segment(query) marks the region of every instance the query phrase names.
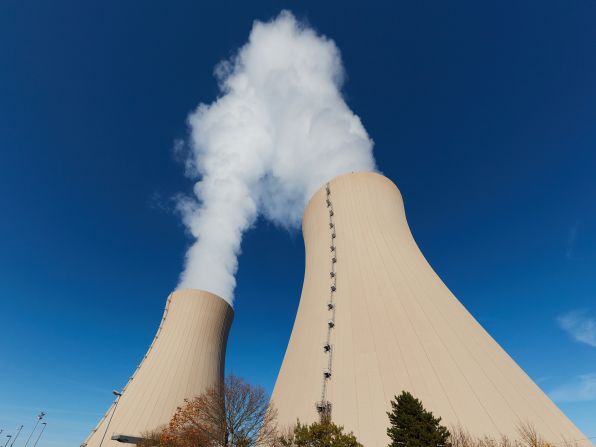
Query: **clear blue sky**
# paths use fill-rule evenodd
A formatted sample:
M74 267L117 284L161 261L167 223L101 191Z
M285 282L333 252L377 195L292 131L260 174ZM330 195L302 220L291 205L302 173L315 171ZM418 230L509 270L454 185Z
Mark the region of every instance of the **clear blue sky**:
M539 385L558 399L560 406L588 436L596 436L596 2L589 0L555 1L365 2L210 2L81 2L4 0L0 5L0 260L0 427L11 432L22 423L30 430L36 413L45 409L49 426L39 447L78 446L112 400L111 390L123 386L153 338L168 293L175 287L189 239L168 198L192 188L172 154L173 141L186 135L186 116L201 101L212 102L217 92L211 69L245 41L254 19L268 20L285 7L337 42L349 75L344 94L374 140L379 169L396 182L404 195L409 223L427 259L459 299ZM271 390L286 347L301 289L304 257L301 236L262 222L244 240L236 293L236 317L229 342L227 369Z

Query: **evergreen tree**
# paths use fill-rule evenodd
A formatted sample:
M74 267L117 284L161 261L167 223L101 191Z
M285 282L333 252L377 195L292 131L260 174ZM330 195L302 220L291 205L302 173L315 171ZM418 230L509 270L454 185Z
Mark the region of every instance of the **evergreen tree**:
M389 447L448 447L450 434L446 427L440 425L441 418L435 418L432 413L428 411L423 407L422 403L408 392L405 391L393 401L391 401L392 408L392 412L388 413L390 424L387 433L391 440Z

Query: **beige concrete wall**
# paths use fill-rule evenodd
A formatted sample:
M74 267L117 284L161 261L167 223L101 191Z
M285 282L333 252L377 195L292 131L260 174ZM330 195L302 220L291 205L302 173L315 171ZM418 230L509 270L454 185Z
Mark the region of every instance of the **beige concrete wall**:
M178 406L182 404L185 398L191 398L201 394L208 388L220 383L223 379L227 337L233 317L233 311L229 304L217 296L207 292L191 289L181 289L172 293L168 298L162 320L156 335L147 353L124 389L108 429L102 447L120 447L124 444L109 440L113 433L138 436L145 431L154 429L168 423ZM105 432L108 421L114 409L113 403L104 416L85 442L88 447L98 447Z
M295 423L296 418L306 423L318 418L314 403L322 400L323 372L331 360L331 377L327 380L324 398L331 403L333 420L354 432L366 447L386 446L388 442L386 431L391 400L404 389L410 391L447 424L461 424L475 435L516 436L516 427L521 420L532 423L542 435L554 442L561 442L562 438L577 440L585 437L532 381L467 311L431 268L417 246L407 224L401 195L393 183L381 175L370 173L354 173L338 177L329 183L330 195L324 187L314 195L305 212L303 225L306 253L305 279L297 316L272 398L282 425ZM335 252L336 292L330 292L332 264L331 258ZM323 350L328 333L332 345L331 356ZM327 305L330 298L334 300L336 310L330 311ZM328 321L334 313L334 326L329 332ZM330 223L334 224L336 237L332 240Z

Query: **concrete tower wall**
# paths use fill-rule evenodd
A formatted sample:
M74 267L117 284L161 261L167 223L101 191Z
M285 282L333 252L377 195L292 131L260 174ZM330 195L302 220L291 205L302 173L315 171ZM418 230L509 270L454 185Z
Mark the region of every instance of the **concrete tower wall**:
M391 400L403 390L408 390L447 424L460 424L473 434L517 437L516 428L521 421L531 423L545 437L554 442L584 439L583 435L489 335L446 287L427 262L414 241L406 220L402 198L396 186L384 176L371 173L354 173L338 177L316 193L305 211L303 226L306 254L305 278L297 316L272 398L279 412L279 424L292 425L298 417L304 423L318 419L315 402L330 403L333 420L354 432L366 447L386 446L388 442L386 431ZM328 342L331 346L328 353L324 347Z
M143 432L155 429L168 423L178 407L182 404L185 398L192 398L201 394L208 388L222 383L227 339L234 312L229 304L217 296L207 292L190 289L181 289L172 293L168 298L162 320L156 335L147 353L124 389L114 413L114 403L109 409L85 442L87 447L98 447L104 434L110 417L112 417L102 447L118 447L125 445L110 439L113 434L140 436Z

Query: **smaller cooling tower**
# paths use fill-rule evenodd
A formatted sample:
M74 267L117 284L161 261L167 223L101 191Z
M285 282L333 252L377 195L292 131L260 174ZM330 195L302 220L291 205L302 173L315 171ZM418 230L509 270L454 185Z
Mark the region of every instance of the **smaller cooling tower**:
M181 289L172 293L168 298L162 320L155 337L143 359L123 390L116 407L113 403L82 446L98 447L104 438L102 447L120 447L124 445L110 438L116 434L135 437L168 423L178 407L182 404L185 398L192 398L201 394L210 387L222 383L227 339L233 316L233 310L228 303L216 295L203 291L191 289Z

